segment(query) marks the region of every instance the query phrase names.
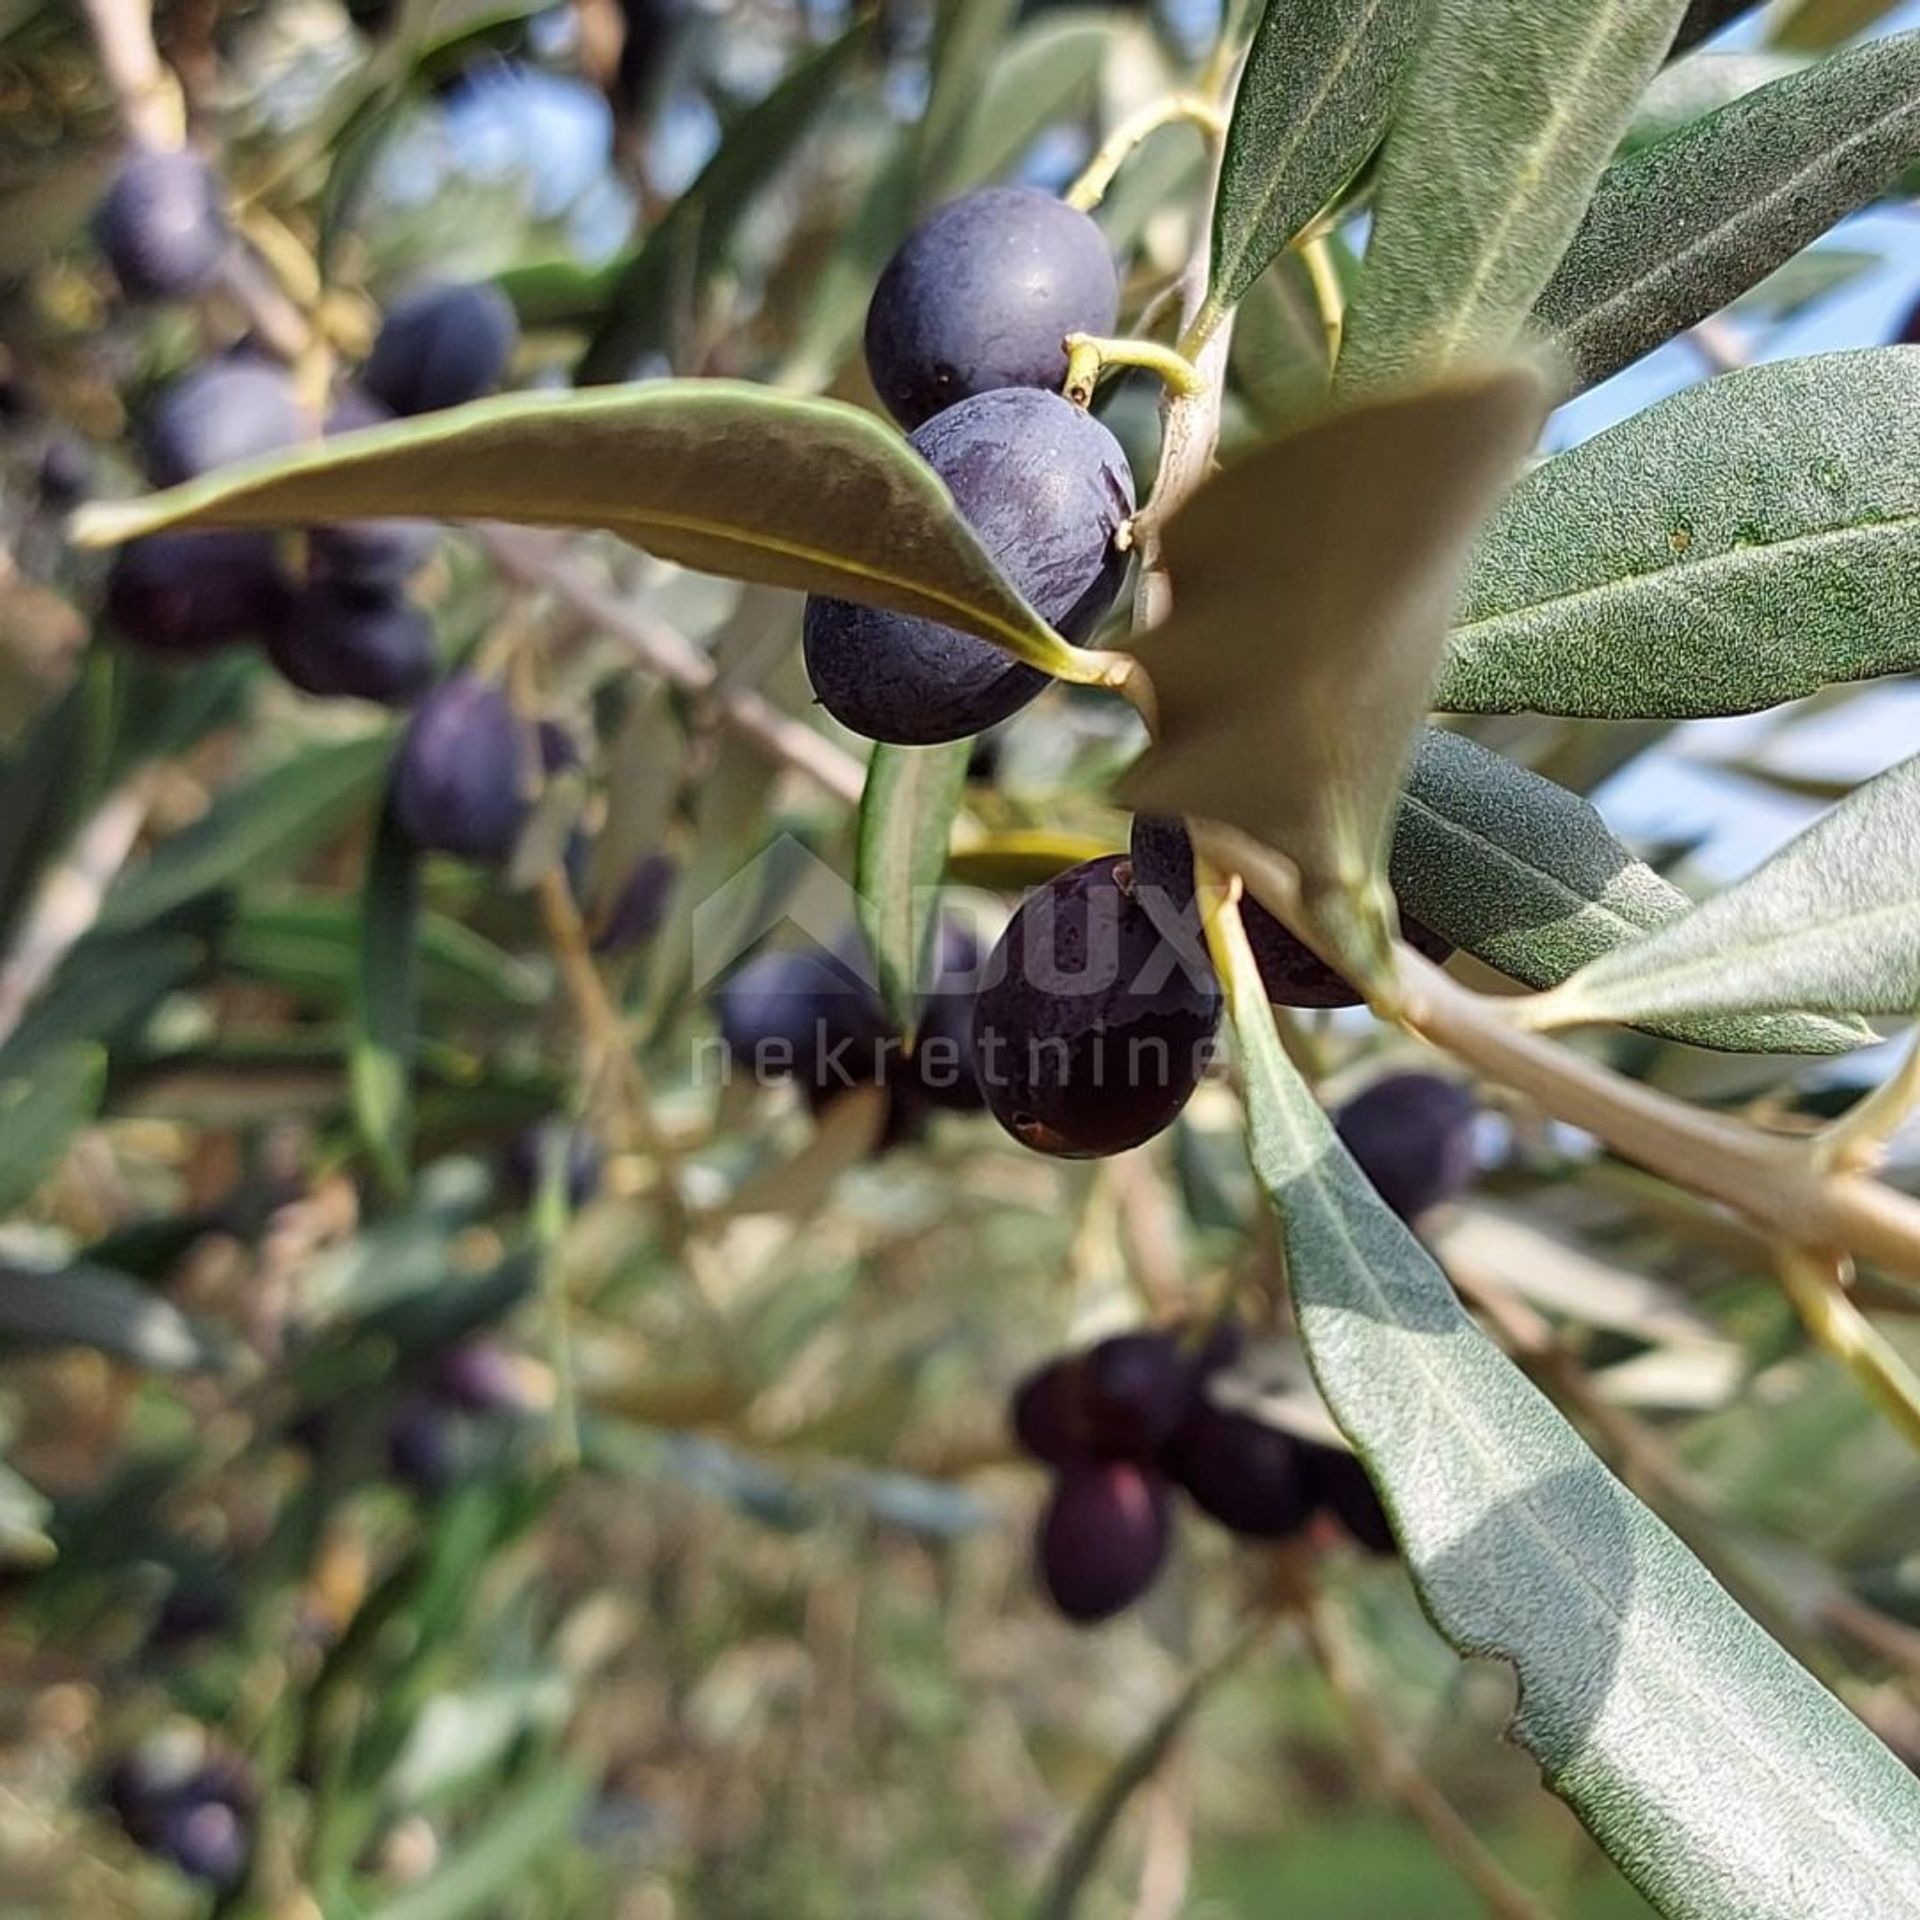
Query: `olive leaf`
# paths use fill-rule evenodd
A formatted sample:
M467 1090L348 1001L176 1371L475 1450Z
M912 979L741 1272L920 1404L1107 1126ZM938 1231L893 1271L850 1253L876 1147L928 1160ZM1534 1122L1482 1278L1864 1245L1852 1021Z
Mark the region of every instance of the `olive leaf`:
M1257 26L1236 95L1215 199L1211 287L1197 327L1203 332L1240 301L1274 258L1359 170L1385 134L1398 76L1421 16L1421 0L1269 0Z
M1408 60L1398 110L1381 162L1365 275L1349 314L1336 381L1348 393L1437 372L1454 363L1511 347L1571 239L1644 87L1661 64L1683 15L1686 0L1585 0L1577 6L1535 4L1535 0L1430 0L1421 37Z
M78 1043L38 1049L28 1058L9 1065L7 1078L0 1081L0 1216L21 1206L64 1155L73 1135L96 1118L104 1094L106 1058L98 1046Z
M925 956L936 918L937 888L946 868L951 828L964 788L973 741L963 739L928 748L876 747L868 768L858 820L856 878L861 922L876 964L882 998L899 1031L911 1038L918 1015Z
M413 1073L419 1038L419 927L422 907L419 854L387 808L382 811L363 882L359 962L353 999L354 1027L350 1056L352 1104L360 1135L389 1193L403 1194L407 1187L413 1128Z
M1616 840L1589 801L1459 734L1427 728L1418 741L1395 831L1389 874L1398 902L1413 918L1511 978L1541 989L1555 986L1584 965L1690 913L1694 902ZM1723 1050L1827 1055L1847 1052L1877 1038L1864 1024L1792 1013L1684 1017L1644 1023L1665 1036Z
M1874 25L1893 10L1899 0L1799 0L1772 31L1774 43L1782 48L1822 51L1835 46Z
M1867 44L1766 85L1609 168L1563 262L1534 308L1583 383L1594 384L1736 298L1844 216L1868 201L1920 154L1920 31Z
M1920 1785L1859 1721L1742 1612L1682 1543L1611 1475L1557 1411L1473 1323L1424 1249L1379 1200L1284 1055L1243 934L1225 929L1225 976L1246 1091L1254 1169L1278 1216L1302 1340L1322 1393L1379 1486L1427 1613L1462 1655L1508 1661L1520 1681L1514 1733L1538 1758L1546 1780L1659 1912L1679 1920L1803 1920L1809 1915L1920 1916Z
M227 790L195 825L162 844L146 864L127 873L108 895L100 915L103 929L137 927L194 898L266 872L282 870L373 798L385 770L391 745L385 732L367 737L315 745L291 759Z
M1902 347L1839 353L1745 369L1689 389L1540 466L1516 487L1485 533L1471 567L1433 704L1448 711L1522 711L1615 718L1681 718L1755 711L1843 682L1920 666L1920 464L1912 453L1920 412L1920 351Z
M217 1349L203 1328L165 1299L117 1272L83 1263L40 1271L0 1263L0 1348L11 1346L46 1348L88 1347L154 1371L177 1372L210 1369L220 1362Z
M1175 588L1172 618L1130 643L1153 686L1157 738L1122 782L1122 798L1139 810L1204 816L1245 830L1295 863L1307 893L1330 899L1362 889L1382 870L1387 833L1468 545L1534 439L1546 412L1546 385L1533 367L1513 364L1331 414L1297 434L1265 444L1204 485L1164 529L1164 557Z
M1535 1025L1764 1011L1793 1006L1833 1012L1905 1015L1920 1007L1920 757L1912 758L1857 789L1745 880L1708 900L1684 918L1591 964L1532 1007Z
M143 500L84 508L74 519L75 540L105 545L170 525L303 525L389 515L605 528L682 565L769 584L824 592L937 620L998 644L1044 671L1072 674L1076 655L1012 589L961 518L946 488L897 433L860 408L722 380L688 380L566 394L520 393L336 437L229 469Z

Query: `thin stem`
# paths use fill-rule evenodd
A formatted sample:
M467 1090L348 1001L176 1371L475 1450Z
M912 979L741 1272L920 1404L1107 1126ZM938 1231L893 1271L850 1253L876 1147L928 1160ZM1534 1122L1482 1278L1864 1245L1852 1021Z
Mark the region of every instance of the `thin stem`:
M178 148L185 134L184 105L178 85L159 59L152 34L150 0L82 0L101 63L128 132L143 143L162 149Z
M1864 1391L1912 1444L1920 1447L1920 1381L1902 1357L1853 1304L1843 1288L1843 1264L1832 1257L1818 1258L1790 1248L1780 1251L1777 1264L1782 1287L1814 1340L1852 1372Z
M1068 355L1068 369L1064 389L1065 398L1084 409L1090 405L1098 380L1109 367L1126 366L1144 368L1158 375L1172 394L1184 399L1198 399L1204 394L1204 380L1198 368L1185 355L1172 348L1145 339L1097 337L1081 333L1068 334L1064 342Z
M1068 189L1064 197L1068 204L1084 212L1100 203L1127 158L1156 131L1168 125L1183 122L1197 125L1212 143L1224 138L1227 122L1226 114L1209 100L1196 94L1174 94L1148 104L1123 120L1105 140L1076 181Z
M0 975L0 1043L11 1037L32 1002L71 949L95 924L108 890L136 846L152 805L158 776L147 769L110 794L79 835L68 858L48 874Z
M1337 363L1343 342L1345 297L1336 265L1333 259L1329 230L1316 227L1298 242L1298 250L1310 283L1326 340L1329 370Z
M863 766L823 735L784 714L751 690L721 686L715 665L661 619L625 603L587 579L553 538L498 526L486 526L480 539L504 575L524 586L542 589L593 627L622 642L646 670L685 692L710 696L716 715L781 765L805 775L830 794L852 805L860 802L865 778Z
M1387 1715L1375 1698L1337 1609L1321 1589L1312 1594L1298 1615L1311 1654L1379 1780L1422 1827L1438 1852L1499 1920L1552 1920L1548 1910L1514 1880L1396 1737Z
M1814 1137L1812 1150L1822 1165L1836 1171L1867 1170L1879 1160L1887 1142L1920 1103L1920 1034L1916 1034L1898 1071Z

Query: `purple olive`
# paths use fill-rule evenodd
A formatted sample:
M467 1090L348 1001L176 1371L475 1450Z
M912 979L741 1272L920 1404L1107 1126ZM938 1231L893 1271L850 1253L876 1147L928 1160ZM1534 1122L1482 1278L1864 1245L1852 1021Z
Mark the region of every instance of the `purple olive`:
M265 637L268 656L289 684L315 697L353 697L392 706L408 706L426 693L437 677L440 659L429 616L391 589L316 579L298 595L287 619Z
M1128 565L1116 537L1134 512L1133 484L1124 453L1104 426L1054 392L1012 387L979 395L935 417L913 435L911 443L951 490L960 513L1009 579L1043 617L1071 641L1086 637L1111 607ZM1047 686L1049 677L987 642L927 619L815 595L806 604L803 641L807 670L818 699L841 724L869 739L903 745L930 745L979 732L1031 702Z
M1041 1519L1037 1545L1038 1571L1043 1588L1067 1620L1091 1625L1123 1611L1147 1591L1164 1563L1170 1542L1170 1515L1166 1484L1156 1472L1129 1461L1070 1466L1061 1473Z
M1409 1072L1391 1075L1376 1082L1339 1111L1334 1124L1346 1148L1391 1210L1409 1221L1459 1196L1472 1183L1476 1170L1474 1137L1475 1100L1466 1088L1433 1075Z
M124 159L95 215L95 236L124 292L133 299L185 298L206 288L217 274L227 250L229 236L216 177L204 161L193 152L134 149Z
M1267 995L1274 1004L1303 1009L1326 1009L1361 1005L1363 996L1258 902L1247 898L1241 906L1243 924ZM1135 816L1130 847L1138 893L1158 921L1180 920L1193 929L1199 928L1192 844L1181 821L1158 816ZM1450 943L1412 919L1403 917L1401 931L1408 943L1437 964L1444 963L1455 951Z
M523 734L503 692L493 684L463 675L447 680L424 699L415 712L398 755L391 799L398 824L419 849L449 853L484 865L504 865L513 852L530 810L522 785Z
M129 543L116 554L106 585L105 612L108 624L123 642L162 658L189 659L248 638L273 635L291 611L293 592L270 534L244 530L162 531Z
M361 375L361 384L371 397L396 415L410 416L460 405L495 390L505 375L518 339L518 322L507 296L490 283L431 285L406 294L388 309Z
M1284 1539L1301 1531L1314 1504L1300 1444L1294 1437L1243 1412L1219 1407L1203 1395L1196 1398L1160 1458L1164 1469L1207 1514L1236 1533L1249 1538Z
M1067 1157L1098 1157L1141 1144L1168 1127L1186 1105L1208 1063L1222 1005L1218 984L1202 955L1167 941L1128 891L1129 869L1124 857L1107 856L1071 869L1034 893L1012 917L996 949L975 1008L974 1067L991 1112L1014 1137L1036 1150Z
M1113 257L1101 230L1087 214L1046 193L1026 187L987 187L938 209L907 237L880 274L864 328L867 364L877 393L899 421L911 429L968 397L1008 388L1061 389L1066 377L1065 335L1113 333L1120 290Z

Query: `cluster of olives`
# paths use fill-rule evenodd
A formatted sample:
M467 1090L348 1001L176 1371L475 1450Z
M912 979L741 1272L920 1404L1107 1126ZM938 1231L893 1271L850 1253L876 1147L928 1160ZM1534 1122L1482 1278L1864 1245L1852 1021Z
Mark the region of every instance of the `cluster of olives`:
M1102 424L1063 397L1069 335L1110 333L1120 298L1113 258L1088 215L1033 189L988 188L943 207L907 237L880 277L868 313L864 349L873 385L1008 577L1068 639L1084 639L1111 608L1128 565L1122 533L1135 507L1123 449ZM1191 842L1179 821L1139 818L1127 857L1095 859L1055 878L1017 911L986 968L972 1025L974 1077L989 1109L1015 1137L1039 1151L1074 1157L1110 1154L1143 1143L1172 1123L1196 1088L1211 1056L1223 999L1201 936ZM813 596L803 622L806 663L818 700L847 727L879 742L923 746L976 734L1010 717L1043 690L1048 677L980 640L929 620ZM1250 903L1245 924L1263 979L1274 1002L1307 1009L1357 1004L1360 995L1267 912ZM1436 960L1451 952L1444 940L1409 922L1406 937Z
M1393 1533L1364 1469L1350 1452L1285 1431L1260 1418L1246 1394L1234 1395L1243 1340L1237 1327L1224 1320L1207 1330L1151 1330L1122 1334L1048 1363L1022 1381L1012 1398L1012 1431L1021 1450L1051 1470L1054 1484L1039 1521L1036 1561L1042 1589L1068 1620L1091 1625L1123 1610L1147 1592L1168 1557L1175 1488L1210 1518L1244 1539L1272 1542L1300 1537L1322 1516L1371 1553L1392 1553ZM1472 1102L1462 1089L1432 1076L1400 1073L1378 1082L1341 1111L1336 1124L1350 1151L1389 1205L1408 1220L1457 1195L1472 1177Z
M942 208L906 239L877 282L864 333L868 369L881 399L910 432L910 443L947 485L962 516L1012 583L1069 640L1087 637L1112 606L1127 569L1120 533L1135 509L1132 477L1121 445L1103 425L1063 398L1069 333L1110 334L1120 300L1115 262L1090 217L1039 191L989 187ZM923 746L976 734L1031 702L1048 678L981 640L924 619L815 595L803 621L806 666L819 701L846 727L876 741Z
M282 676L306 694L408 706L427 692L439 674L439 657L432 622L405 590L432 555L438 534L427 521L369 520L314 529L306 536L304 566L297 577L285 566L280 539L266 530L168 531L132 543L118 555L106 589L109 621L124 641L166 659L191 658L248 639L258 640ZM495 288L460 285L424 287L389 311L358 381L339 390L323 421L313 420L286 368L247 344L185 374L159 395L146 420L140 446L149 480L171 486L324 433L342 432L477 397L498 384L516 336L511 310Z

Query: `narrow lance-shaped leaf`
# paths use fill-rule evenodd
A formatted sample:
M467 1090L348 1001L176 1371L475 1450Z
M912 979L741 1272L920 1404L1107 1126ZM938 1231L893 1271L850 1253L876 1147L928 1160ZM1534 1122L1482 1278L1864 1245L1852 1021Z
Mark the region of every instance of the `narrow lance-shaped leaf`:
M1619 843L1587 800L1459 734L1428 728L1419 740L1395 831L1389 874L1400 906L1414 918L1501 972L1536 988L1554 987L1585 964L1689 913L1694 902ZM1649 1023L1653 1031L1698 1045L1734 1051L1837 1054L1873 1041L1871 1028L1809 1014L1703 1016Z
M290 861L327 835L373 795L391 750L386 735L377 736L318 746L227 791L201 820L161 846L145 866L129 873L107 896L100 920L104 928L136 927L195 897L265 873L285 871Z
M1463 1654L1510 1662L1520 1682L1514 1731L1614 1862L1670 1920L1805 1920L1808 1915L1920 1916L1920 1784L1865 1728L1737 1607L1681 1542L1606 1470L1566 1421L1477 1328L1423 1248L1385 1208L1346 1154L1281 1049L1244 936L1227 931L1229 998L1246 1086L1255 1169L1279 1216L1302 1338L1322 1392L1382 1490L1411 1574L1436 1625Z
M1436 371L1466 357L1503 351L1512 344L1570 240L1642 90L1665 55L1684 12L1684 0L1586 0L1579 6L1540 5L1531 0L1431 0L1422 37L1408 62L1399 115L1384 151L1365 277L1349 316L1337 380L1348 391Z
M1583 383L1595 383L1732 301L1847 214L1868 201L1920 154L1920 31L1867 44L1765 86L1609 168L1563 262L1536 305L1536 317L1555 337Z
M1165 558L1176 588L1172 618L1133 643L1155 691L1156 741L1126 777L1122 797L1141 810L1197 815L1239 827L1294 862L1324 932L1363 975L1378 962L1385 920L1371 917L1364 898L1383 868L1391 818L1468 544L1533 440L1545 413L1545 385L1532 367L1510 366L1340 412L1250 454L1204 485L1165 529ZM1358 947L1329 920L1359 915Z
M1769 1010L1789 1006L1869 1014L1909 1014L1920 1007L1920 756L1900 764L1857 790L1742 882L1702 904L1685 918L1592 964L1532 1008L1539 1025Z
M1421 0L1269 0L1256 31L1235 99L1215 202L1211 289L1199 323L1202 331L1235 306L1276 256L1357 172L1385 135L1398 76L1421 16Z
M575 372L578 385L625 380L642 354L666 345L676 306L700 288L726 257L751 202L772 181L821 108L835 97L840 78L869 38L870 23L864 19L801 63L728 131L700 176L653 229L612 291L601 321Z
M97 1115L103 1090L106 1059L96 1046L79 1044L41 1051L0 1085L0 1217L23 1204L64 1154L74 1134Z
M1478 546L1433 704L1450 711L1525 711L1607 718L1683 718L1744 712L1777 705L1826 686L1920 666L1920 461L1913 452L1920 419L1920 351L1885 347L1739 370L1683 392L1540 466L1515 488Z
M1009 585L963 521L946 488L897 433L861 408L722 380L690 380L560 395L520 393L341 436L229 469L141 501L84 508L73 523L76 540L103 545L170 525L303 525L385 516L483 519L609 530L679 564L768 584L824 592L932 618L999 644L1043 670L1072 673L1075 655Z
M965 739L930 748L877 747L869 765L859 816L856 879L860 916L877 968L882 997L898 1029L910 1038L916 1025L927 951L936 916L937 889L946 867L951 828L963 792L972 742Z
M389 1192L404 1193L407 1183L413 1128L413 1073L418 1040L419 992L418 932L421 909L419 855L388 809L384 809L375 838L362 891L361 936L350 1072L354 1114L363 1140Z
M202 1330L171 1303L124 1276L106 1269L79 1264L43 1272L0 1265L0 1347L89 1348L155 1371L172 1372L208 1369L218 1364L218 1354Z

